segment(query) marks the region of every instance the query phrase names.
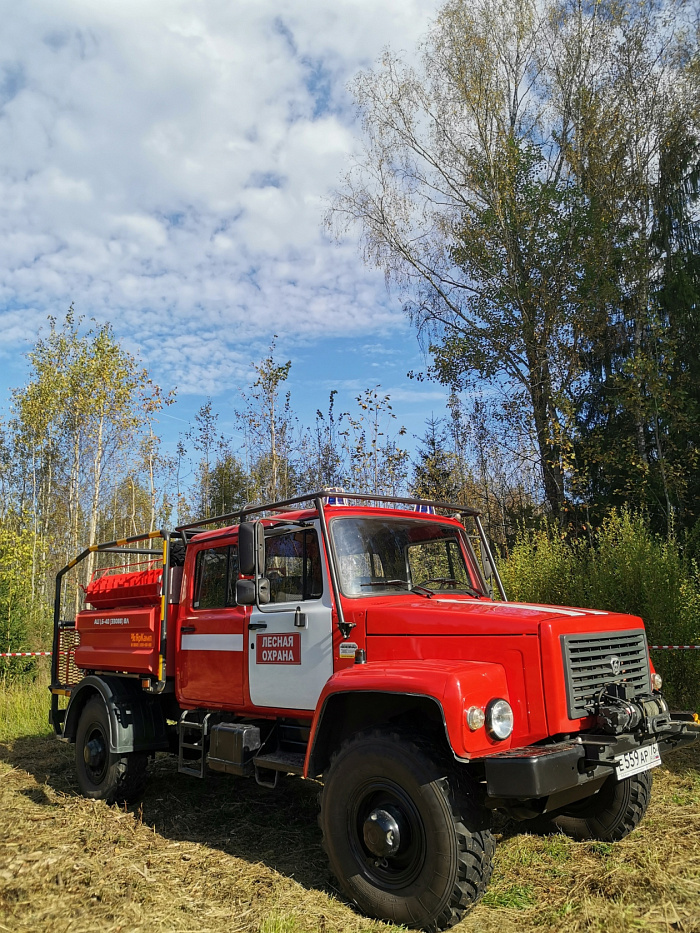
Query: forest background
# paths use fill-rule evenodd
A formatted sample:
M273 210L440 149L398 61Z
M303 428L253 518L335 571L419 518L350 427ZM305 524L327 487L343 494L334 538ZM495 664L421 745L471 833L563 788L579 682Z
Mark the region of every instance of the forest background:
M286 388L291 363L277 358L274 338L267 356L254 364L235 413L244 444L236 446L220 432L214 401L206 399L173 453L164 451L158 433L158 416L171 401L105 323L87 322L70 309L64 318L52 318L30 355L28 382L14 392L0 443L0 651L22 651L47 646L54 573L87 544L234 510L246 502L283 498L320 486L467 501L482 508L510 598L594 606L643 615L653 644L700 642L700 250L700 67L697 7L685 2L450 2L442 8L423 44L422 65L410 67L389 50L375 69L360 74L353 88L364 131L364 144L335 194L325 222L333 234L359 236L365 261L383 269L390 288L401 296L430 362L417 379L438 381L449 389L448 409L431 420L413 458L390 398L375 384L358 395L354 411L336 411L334 392L320 400L314 424L301 424ZM654 656L677 705L700 701L700 651ZM3 679L35 677L33 662L0 662Z

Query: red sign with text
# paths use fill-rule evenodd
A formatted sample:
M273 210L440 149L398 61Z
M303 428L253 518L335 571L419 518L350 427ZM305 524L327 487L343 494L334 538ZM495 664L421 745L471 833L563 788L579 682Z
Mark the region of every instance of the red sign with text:
M256 641L256 663L261 664L301 664L301 654L300 633L271 634L258 635Z

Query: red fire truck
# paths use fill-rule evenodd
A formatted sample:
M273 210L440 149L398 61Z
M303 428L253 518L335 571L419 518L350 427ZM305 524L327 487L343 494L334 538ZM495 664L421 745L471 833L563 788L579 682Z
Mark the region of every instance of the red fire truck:
M477 510L449 503L320 491L288 500L89 548L59 573L56 586L51 718L57 735L76 745L77 780L83 795L112 802L131 800L144 790L148 758L161 751L178 755L178 771L202 779L211 771L249 777L273 788L281 772L322 779L320 827L330 864L347 896L369 915L431 931L450 927L480 898L490 878L495 843L489 827L495 810L518 820L544 820L577 838L622 839L639 824L649 801L652 771L666 752L695 738L694 726L670 712L650 662L642 620L608 611L508 603ZM97 570L85 591L86 608L70 621L60 619L64 575L92 551L118 554L119 566Z

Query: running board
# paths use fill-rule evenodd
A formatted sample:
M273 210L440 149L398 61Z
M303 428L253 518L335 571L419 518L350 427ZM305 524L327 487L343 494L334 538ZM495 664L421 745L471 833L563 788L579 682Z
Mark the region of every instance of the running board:
M304 768L305 754L299 753L280 751L276 751L270 753L257 755L253 760L256 770L260 769L302 775Z

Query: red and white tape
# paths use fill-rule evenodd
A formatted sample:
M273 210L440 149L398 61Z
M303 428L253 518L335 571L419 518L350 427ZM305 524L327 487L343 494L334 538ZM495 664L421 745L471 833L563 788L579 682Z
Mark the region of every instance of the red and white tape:
M12 658L33 657L52 656L52 651L42 651L40 652L22 652L4 653L0 653L0 658Z
M652 650L659 650L663 649L668 650L700 650L700 645L652 645L648 647Z

